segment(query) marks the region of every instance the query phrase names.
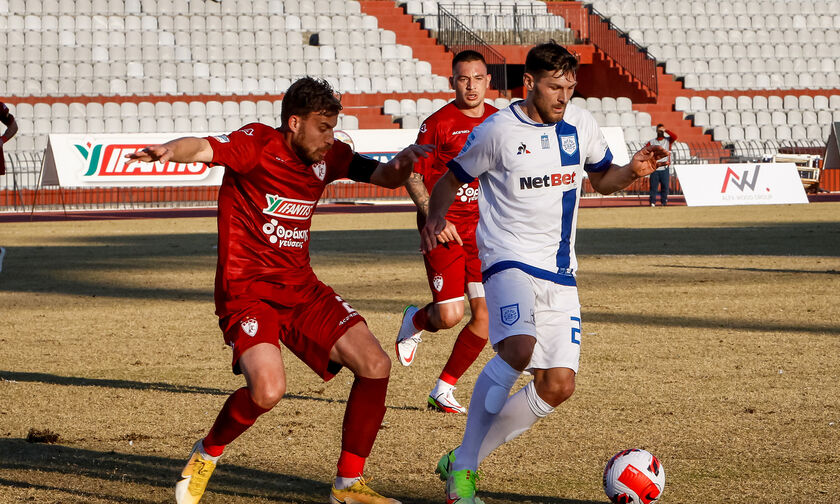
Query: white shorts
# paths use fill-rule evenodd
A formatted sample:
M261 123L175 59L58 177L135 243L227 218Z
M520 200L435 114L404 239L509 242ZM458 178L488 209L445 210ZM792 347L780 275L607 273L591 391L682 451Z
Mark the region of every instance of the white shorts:
M536 338L536 345L526 371L561 367L571 369L577 374L579 364L581 332L580 305L576 287L560 285L550 281L533 277L518 269L510 268L492 275L485 283L487 309L489 314L489 338L494 347L505 338L516 335L529 335Z

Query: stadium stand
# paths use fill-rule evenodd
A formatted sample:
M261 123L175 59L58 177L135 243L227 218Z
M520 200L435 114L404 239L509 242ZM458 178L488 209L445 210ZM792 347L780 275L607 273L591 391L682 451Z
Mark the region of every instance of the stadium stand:
M488 42L495 44L524 43L535 43L551 38L563 43L572 42L572 32L567 28L564 18L549 12L545 2L533 0L516 1L502 0L492 0L478 3L465 0L440 2L433 0L419 1L415 0L406 2L404 11L423 22L424 27L435 33L438 29L438 13L440 7L459 18L461 22Z

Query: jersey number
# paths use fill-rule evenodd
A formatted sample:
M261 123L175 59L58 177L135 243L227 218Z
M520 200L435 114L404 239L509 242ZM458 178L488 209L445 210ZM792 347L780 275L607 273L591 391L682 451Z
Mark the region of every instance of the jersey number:
M581 330L581 319L578 317L569 317L573 324L577 324L576 328L574 325L571 328L571 342L574 344L580 345L581 341L580 342Z
M343 300L340 296L336 295L335 298L337 301L341 303L348 313L354 313L355 311L347 302Z

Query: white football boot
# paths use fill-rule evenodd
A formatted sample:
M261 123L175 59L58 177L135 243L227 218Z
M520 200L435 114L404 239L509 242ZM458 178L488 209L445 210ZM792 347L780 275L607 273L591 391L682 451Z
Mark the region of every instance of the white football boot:
M439 384L430 394L428 398L428 408L447 413L466 414L468 410L456 400L453 393L456 387L450 385L442 386Z
M404 310L401 326L396 340L395 347L398 358L400 362L403 366L408 366L412 364L416 355L416 351L419 344L422 340L420 336L422 331L415 328L412 320L414 315L420 310L415 305L409 305Z

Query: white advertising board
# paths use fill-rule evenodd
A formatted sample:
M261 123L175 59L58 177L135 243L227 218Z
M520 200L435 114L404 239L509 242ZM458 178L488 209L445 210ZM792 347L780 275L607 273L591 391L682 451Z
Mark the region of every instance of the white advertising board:
M809 203L796 167L793 163L762 163L751 164L674 165L687 205L692 206L708 206Z
M160 186L216 186L221 184L224 168L219 166L212 167L202 163L153 163L127 162L125 155L149 145L159 144L181 136L197 136L202 137L217 133L168 133L164 134L50 134L40 184L45 185L60 185L64 187L137 187ZM352 146L355 151L385 162L406 146L414 142L418 133L417 129L336 130L336 137ZM629 160L621 128L603 128L616 164L625 164Z

